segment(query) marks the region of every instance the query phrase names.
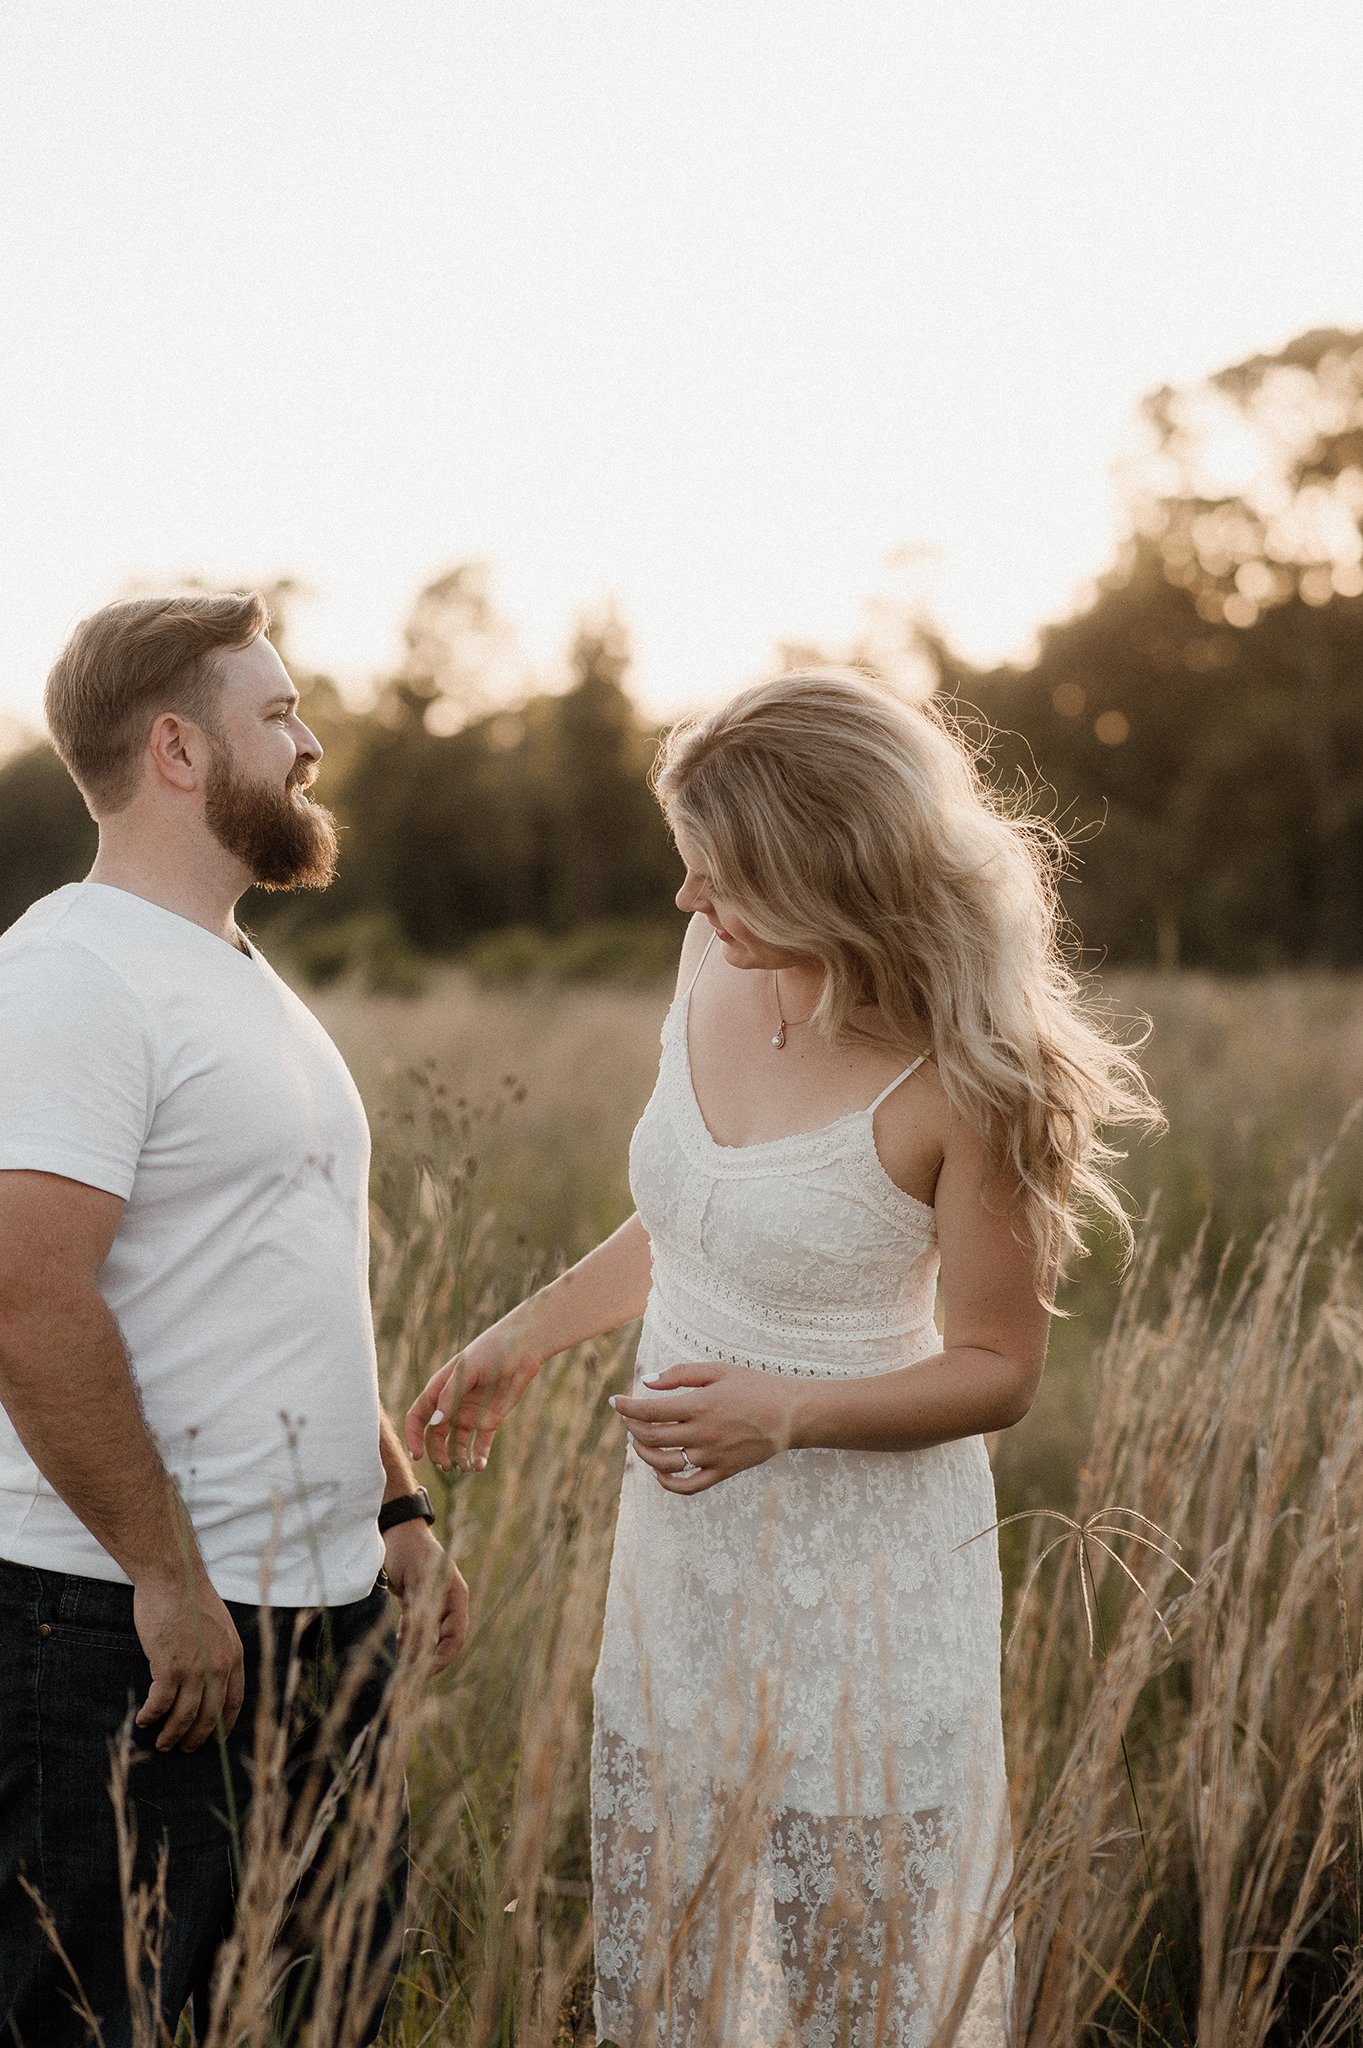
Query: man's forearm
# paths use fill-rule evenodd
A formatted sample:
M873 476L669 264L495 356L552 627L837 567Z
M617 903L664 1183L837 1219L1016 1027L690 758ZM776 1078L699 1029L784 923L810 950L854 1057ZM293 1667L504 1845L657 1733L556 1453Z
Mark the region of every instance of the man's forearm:
M57 1493L134 1582L203 1570L190 1522L145 1421L117 1323L94 1285L24 1303L8 1302L0 1316L0 1398L28 1454ZM81 1360L80 1375L72 1377L71 1360Z
M415 1469L392 1422L385 1411L380 1409L379 1451L385 1474L384 1501L413 1493L418 1485Z

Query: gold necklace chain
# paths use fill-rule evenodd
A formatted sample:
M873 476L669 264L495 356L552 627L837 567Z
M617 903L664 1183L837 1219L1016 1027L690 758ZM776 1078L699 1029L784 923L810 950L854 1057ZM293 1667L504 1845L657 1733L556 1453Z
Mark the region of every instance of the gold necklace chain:
M772 1046L778 1050L784 1049L787 1041L788 1022L784 1016L779 989L779 969L773 969L775 1001L778 1013L779 1026L771 1041ZM808 1018L797 1020L791 1020L791 1028L800 1028L809 1022L815 1012L811 1012Z

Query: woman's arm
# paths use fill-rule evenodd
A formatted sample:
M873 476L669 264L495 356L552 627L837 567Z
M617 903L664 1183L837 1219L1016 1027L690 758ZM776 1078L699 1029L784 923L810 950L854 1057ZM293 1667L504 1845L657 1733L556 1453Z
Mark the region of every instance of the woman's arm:
M736 1366L678 1364L656 1378L660 1394L618 1400L638 1451L670 1492L693 1493L788 1448L825 1448L904 1451L1009 1427L1026 1415L1040 1382L1050 1317L1035 1297L1031 1251L1014 1238L1006 1190L990 1177L982 1143L957 1119L952 1119L935 1197L944 1317L944 1347L929 1357L883 1374L851 1379L793 1378ZM701 1470L700 1476L677 1477L678 1443Z
M414 1458L426 1450L437 1465L483 1469L495 1431L546 1361L573 1345L601 1335L643 1313L651 1276L651 1251L645 1228L636 1213L576 1264L505 1315L436 1371L408 1412L405 1430L407 1445Z
M540 1354L540 1364L574 1345L598 1337L643 1314L651 1278L651 1247L645 1227L636 1212L600 1245L510 1313L508 1320L517 1324L523 1341Z
M888 1374L845 1382L801 1380L791 1445L905 1450L1011 1427L1028 1412L1040 1383L1049 1334L1049 1313L1036 1299L1032 1251L1016 1239L1008 1209L1010 1191L990 1177L981 1141L954 1118L934 1199L942 1270L943 1348L926 1359Z
M563 1274L516 1307L435 1372L406 1415L405 1436L410 1453L417 1458L426 1450L436 1464L482 1470L495 1432L542 1366L558 1353L618 1327L643 1313L651 1280L651 1246L641 1219L634 1213L614 1233ZM678 992L691 980L708 942L711 928L702 916L692 918L683 942L677 978Z

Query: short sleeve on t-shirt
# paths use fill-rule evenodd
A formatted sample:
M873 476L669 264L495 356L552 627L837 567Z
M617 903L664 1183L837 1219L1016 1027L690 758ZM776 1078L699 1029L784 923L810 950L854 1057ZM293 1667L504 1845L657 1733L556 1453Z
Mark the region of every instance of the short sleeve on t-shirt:
M77 941L0 949L0 1170L41 1171L70 1178L125 1199L130 1195L156 1104L156 1061L150 1022L137 996L110 966Z

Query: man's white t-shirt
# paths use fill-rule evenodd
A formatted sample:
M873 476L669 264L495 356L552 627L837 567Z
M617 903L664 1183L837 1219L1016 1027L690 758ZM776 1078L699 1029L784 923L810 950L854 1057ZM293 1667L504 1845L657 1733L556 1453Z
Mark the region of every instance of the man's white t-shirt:
M247 956L206 929L137 895L87 882L45 897L0 937L0 1166L70 1177L127 1202L97 1285L120 1327L148 1425L189 1512L211 1581L224 1598L283 1606L348 1603L370 1592L383 1558L375 1517L383 1494L376 1362L368 1290L368 1129L360 1098L341 1056L318 1022L254 949ZM126 1575L48 1483L0 1412L0 1557L126 1584ZM72 1409L97 1440L80 1358L69 1360L66 1387Z

